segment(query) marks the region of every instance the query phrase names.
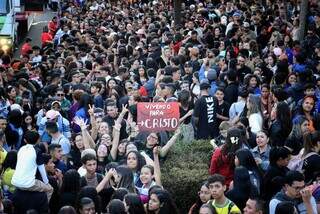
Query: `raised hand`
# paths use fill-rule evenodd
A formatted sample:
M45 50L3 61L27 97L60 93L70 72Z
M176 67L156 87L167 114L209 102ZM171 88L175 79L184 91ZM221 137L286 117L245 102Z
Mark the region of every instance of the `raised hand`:
M94 104L92 107L89 103L89 107L88 112L91 118L92 117L94 116Z
M74 123L78 125L79 127L80 125L81 130L86 129L87 128L86 121L82 118L79 117L75 117L74 119Z
M161 148L160 146L155 146L153 149L153 153L155 156L160 154Z

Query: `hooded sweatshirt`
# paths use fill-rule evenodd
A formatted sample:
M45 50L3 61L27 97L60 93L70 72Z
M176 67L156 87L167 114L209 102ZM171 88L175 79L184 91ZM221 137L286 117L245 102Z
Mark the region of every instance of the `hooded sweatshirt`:
M271 214L275 213L276 208L278 204L285 201L293 203L298 211L299 214L307 214L306 208L301 198L297 199L293 199L286 195L284 191L283 190L279 192L278 192L270 202L269 205L269 213ZM310 199L311 204L313 209L313 213L317 213L317 207L316 202L313 196Z

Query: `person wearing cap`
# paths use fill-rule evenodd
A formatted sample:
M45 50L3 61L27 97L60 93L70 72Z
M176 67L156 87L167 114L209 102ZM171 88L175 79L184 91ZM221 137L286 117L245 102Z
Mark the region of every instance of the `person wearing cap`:
M208 81L209 80L203 80L200 84L200 93L201 97L195 102L194 113L194 117L196 136L197 139L212 139L217 136L218 136L219 130L218 132L218 127L216 115L216 112L218 104L216 98L213 97L209 95L209 90L211 86Z
M46 130L46 124L48 121L52 121L56 122L58 126L58 130L67 138L71 138L70 125L69 121L63 117L61 115L58 111L52 109L47 112L46 111L45 117L44 117L41 119L38 131L40 135L41 139L41 143L42 142L50 144L51 140L51 138Z
M47 133L51 136L51 140L50 144L57 144L61 145L62 150L62 154L65 156L69 154L71 149L71 147L69 139L67 138L62 134L59 131L57 123L53 121L48 121L46 124L46 129Z
M199 78L200 82L206 79L209 81L210 85L209 95L213 97L217 89L217 85L215 80L217 79L217 74L216 70L215 70L210 67L210 63L208 58L205 58L203 61L203 63L199 71Z
M227 36L230 30L233 29L234 25L236 25L240 26L240 22L241 14L239 11L235 11L232 16L232 20L234 21L232 21L228 24L226 28L225 35Z

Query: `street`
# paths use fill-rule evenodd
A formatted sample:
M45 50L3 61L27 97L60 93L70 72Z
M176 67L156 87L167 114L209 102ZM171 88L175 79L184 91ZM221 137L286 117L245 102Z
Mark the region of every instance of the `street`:
M26 38L28 37L32 39L32 43L31 41L32 46L35 45L41 46L41 35L43 27L47 25L50 20L54 17L56 13L50 10L48 10L46 9L43 13L39 13L35 15L33 22L26 36L19 41L18 49L15 50L14 56L15 58L19 58L20 56L20 50Z

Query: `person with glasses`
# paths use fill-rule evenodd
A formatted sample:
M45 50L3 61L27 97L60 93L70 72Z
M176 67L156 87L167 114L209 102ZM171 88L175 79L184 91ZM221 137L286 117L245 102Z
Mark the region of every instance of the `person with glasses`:
M293 203L297 210L299 214L307 214L312 213L317 214L317 205L315 200L311 193L311 189L305 186L305 181L304 183L305 178L303 174L297 171L289 171L286 175L284 179L284 188L273 197L269 204L269 213L273 214L276 210L278 205L282 202L289 202Z
M55 96L55 98L60 104L61 109L64 115L68 115L67 114L71 106L71 102L66 98L63 88L59 87L56 91Z

